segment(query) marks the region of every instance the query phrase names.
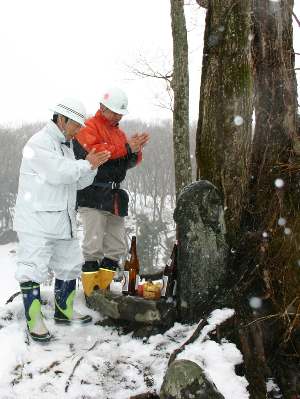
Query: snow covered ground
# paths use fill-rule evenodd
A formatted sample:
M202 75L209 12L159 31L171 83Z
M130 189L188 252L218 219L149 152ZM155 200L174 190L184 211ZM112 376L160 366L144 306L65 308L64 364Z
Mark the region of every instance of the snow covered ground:
M197 325L190 326L177 323L169 330L164 333L144 340L134 339L131 334L123 335L115 328L98 326L93 324L83 327L56 326L53 321L53 287L42 286L42 298L48 302L42 309L49 329L55 338L48 344L39 344L31 341L27 336L21 295L17 296L11 303L5 303L18 289L18 285L14 279L15 263L15 244L0 246L1 271L0 290L0 399L20 398L25 399L79 398L94 399L128 399L130 396L149 391L159 393L170 355L190 337ZM224 320L232 315L232 309L219 309L212 313L209 325L204 328L201 335L196 342L187 346L184 352L180 353L178 359L188 359L196 362L203 367L206 373L226 399L244 399L249 398L246 379L235 374L234 366L242 362L242 357L235 345L226 341L219 344L209 339L207 333ZM95 322L102 319L101 315L85 307L83 292L80 286L75 304L80 311L91 314Z
M0 286L0 307L4 304L13 293L19 290L19 286L17 282L14 278L15 268L15 258L16 244L8 244L6 245L0 245L0 269L1 273Z

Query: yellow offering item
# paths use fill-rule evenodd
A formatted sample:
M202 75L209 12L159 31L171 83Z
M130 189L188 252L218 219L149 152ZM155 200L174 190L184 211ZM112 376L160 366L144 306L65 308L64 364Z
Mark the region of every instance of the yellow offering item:
M146 282L143 286L143 297L146 299L150 299L155 300L160 299L161 288L161 284L159 283L154 283L150 281L148 282Z

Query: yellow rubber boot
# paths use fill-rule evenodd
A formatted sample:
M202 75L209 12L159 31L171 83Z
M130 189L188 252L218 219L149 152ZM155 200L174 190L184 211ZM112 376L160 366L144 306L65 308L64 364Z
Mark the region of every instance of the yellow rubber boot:
M115 271L109 269L101 268L100 268L98 272L97 281L97 285L102 289L107 289L108 287L111 283L115 274Z
M98 289L101 288L98 281L99 279L98 277L99 271L94 271L90 272L83 272L81 275L81 279L83 287L84 292L86 296L90 296L94 290L98 288Z

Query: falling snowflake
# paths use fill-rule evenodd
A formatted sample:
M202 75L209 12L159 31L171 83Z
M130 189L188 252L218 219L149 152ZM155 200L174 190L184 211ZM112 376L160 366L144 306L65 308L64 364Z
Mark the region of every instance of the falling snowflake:
M241 126L244 122L243 118L240 116L238 115L234 117L234 124L237 126Z
M252 297L251 299L250 297L249 303L250 307L254 309L257 309L261 307L262 306L262 302L261 298L257 297Z
M277 179L276 179L274 183L277 188L282 188L284 186L284 182L283 179L279 178Z
M278 220L278 225L280 226L284 226L286 223L286 219L282 217L281 216Z
M290 235L292 231L291 230L290 228L285 228L284 231L285 236L286 235Z

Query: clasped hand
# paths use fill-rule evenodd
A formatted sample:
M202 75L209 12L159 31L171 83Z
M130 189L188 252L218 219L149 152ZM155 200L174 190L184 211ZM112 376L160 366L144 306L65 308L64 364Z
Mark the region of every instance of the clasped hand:
M145 132L141 133L137 133L132 136L128 139L128 143L130 147L132 152L135 153L141 150L144 145L146 145L150 138L149 134Z
M94 147L88 154L85 159L89 161L91 165L91 169L95 169L106 162L110 157L111 155L112 154L108 151L107 150L99 152L96 153Z

